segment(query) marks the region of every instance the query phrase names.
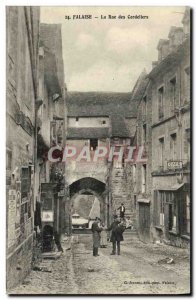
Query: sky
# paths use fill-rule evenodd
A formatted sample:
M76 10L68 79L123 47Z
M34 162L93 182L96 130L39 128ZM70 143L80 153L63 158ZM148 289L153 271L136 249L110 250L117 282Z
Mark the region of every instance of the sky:
M151 70L152 62L157 60L157 45L160 38L168 39L168 34L171 26L182 26L182 20L185 7L91 7L42 7L41 9L41 23L49 23L62 24L62 37L63 53L65 76L65 81L69 91L100 91L129 92L131 91L139 75L145 68L148 73ZM72 19L74 15L88 15L92 15L92 20ZM139 15L148 16L148 19L127 19L128 15L132 16ZM108 19L109 14L117 17L115 19ZM125 19L118 19L119 15L125 16ZM71 20L65 19L65 16L70 16ZM101 15L107 17L106 19L101 19Z

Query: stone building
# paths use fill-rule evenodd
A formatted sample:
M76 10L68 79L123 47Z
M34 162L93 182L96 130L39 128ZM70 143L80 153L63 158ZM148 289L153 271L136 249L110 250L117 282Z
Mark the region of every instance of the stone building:
M120 147L130 146L135 133L136 123L136 101L131 103L131 93L105 93L91 92L87 93L73 92L69 92L67 100L68 120L67 137L66 146L72 147L76 147L78 152L85 146L90 152L92 159L97 148L105 146L108 150L114 145L117 152ZM108 156L106 156L97 161L92 160L94 159L77 161L77 157L66 161L66 183L69 189L70 201L67 201L67 207L66 211L68 215L66 219L68 220L71 210L72 203L78 195L83 195L83 198L94 195L100 202L100 210L101 218L105 223L109 223L113 215L122 202L126 205L126 214L129 215L131 211L131 204L127 193L128 189L127 186L128 184L124 160L118 161L114 158L112 162L108 162ZM71 219L67 225L68 229L71 225Z
M7 289L11 288L26 277L35 259L36 235L41 231L42 251L44 247L44 234L47 225L52 227L52 234L61 234L65 227L64 220L65 197L64 188L64 165L60 163L51 164L48 160L48 149L57 144L63 146L65 141L65 120L66 116L64 76L62 53L61 25L54 25L40 24L40 12L38 7L8 7L6 11L7 17L7 87L6 128L7 132L6 149L6 181L7 205Z
M35 109L38 96L37 81L38 83L38 62L39 26L40 12L38 7L16 7L13 6L6 9L7 40L6 49L6 67L7 71L6 94L7 101L6 110L6 133L7 137L6 144L6 166L7 222L7 249L6 253L7 265L7 289L15 285L26 276L31 266L33 245L33 234L34 226L33 222L34 206L34 197L33 193L34 177L35 137Z
M56 233L60 235L64 232L65 212L64 174L64 163L53 163L49 161L47 156L49 148L57 145L63 147L65 143L65 120L66 116L65 107L65 96L66 92L64 82L64 68L62 54L62 46L61 25L55 24L40 24L40 36L39 59L39 97L42 102L37 112L37 154L36 175L37 183L35 187L36 200L37 208L35 212L37 222L35 225L39 227L42 231L42 251L48 251L52 249L52 238ZM47 238L51 233L51 243L49 243Z
M145 91L140 100L137 122L138 128L138 134L141 143L145 143L147 161L146 166L138 166L137 177L137 192L138 230L141 238L151 240L163 240L175 245L184 247L189 243L190 229L190 30L190 10L186 9L182 22L184 27L171 27L167 40L160 39L157 47L158 51L158 61L154 62L152 70L148 75L148 84ZM142 187L145 194L141 193Z
M152 187L151 182L151 113L152 107L150 101L150 96L149 89L150 81L147 74L145 70L140 74L140 84L137 91L133 93L132 98L137 100L138 105L137 108L137 116L136 129L133 144L138 148L143 146L143 154L142 161L136 161L130 166L131 170L129 178L130 185L128 186L132 187L131 191L130 191L133 215L132 213L132 221L134 221L134 224L137 229L140 239L147 241L150 239L148 229L149 224L144 224L150 222L150 218L144 218L144 211L151 209L149 205L151 197L151 191ZM137 80L134 90L137 86L138 82ZM149 216L151 211L148 211Z

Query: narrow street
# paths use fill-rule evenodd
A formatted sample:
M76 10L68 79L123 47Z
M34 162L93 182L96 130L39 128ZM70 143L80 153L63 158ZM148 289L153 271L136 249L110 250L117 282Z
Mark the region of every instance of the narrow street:
M60 258L56 260L44 260L44 265L50 272L31 271L23 283L15 289L9 292L9 294L171 294L169 293L185 294L189 292L189 258L188 250L173 247L160 244L144 244L133 234L125 234L124 241L121 247L121 255L110 256L111 246L109 242L107 248L101 248L99 251L100 257L92 257L92 235L81 235L73 237L71 247L65 241L63 244L64 252ZM173 259L174 263L168 264L160 261L168 257Z

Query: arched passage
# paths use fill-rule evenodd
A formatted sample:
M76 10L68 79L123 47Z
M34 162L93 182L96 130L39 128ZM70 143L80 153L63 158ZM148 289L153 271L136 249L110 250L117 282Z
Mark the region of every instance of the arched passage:
M70 198L69 212L71 212L71 204L73 200L74 199L79 195L93 195L99 200L100 204L100 216L102 220L106 223L107 223L108 219L108 197L106 188L106 184L94 178L89 177L85 177L74 182L69 186L69 200ZM69 224L70 228L71 224Z

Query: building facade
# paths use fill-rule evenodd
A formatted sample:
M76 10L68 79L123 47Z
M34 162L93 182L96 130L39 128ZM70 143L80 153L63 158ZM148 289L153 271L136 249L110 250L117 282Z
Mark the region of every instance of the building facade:
M62 51L61 25L40 24L40 10L36 7L8 7L6 11L7 19L7 86L6 128L7 132L6 149L6 174L7 212L7 249L6 253L7 265L7 288L11 289L25 278L35 261L38 243L42 251L47 249L44 235L51 227L52 239L59 237L64 230L65 226L64 216L65 212L64 164L60 163L51 163L48 159L48 150L55 145L64 146L65 140L65 123L66 116L64 75Z
M148 74L149 82L145 91L140 100L137 122L140 142L145 144L147 161L146 166L138 166L137 175L137 208L138 230L141 238L146 239L146 231L149 240L154 241L158 240L178 246L185 247L189 245L190 233L190 127L190 18L190 10L187 8L182 21L184 27L171 27L167 40L160 39L157 47L158 51L158 61L153 62L153 66L152 71ZM142 188L146 191L145 195L140 196Z
M7 249L6 253L7 263L7 287L9 288L13 285L15 285L26 276L31 267L33 251L33 236L34 226L33 222L34 216L34 168L35 146L35 108L38 95L37 83L38 79L38 62L39 26L40 12L38 7L7 7L6 11L7 31L7 42L6 49L7 73L6 96L7 100L6 113L6 131L7 136L6 145L6 174L7 212Z
M136 123L136 101L130 105L131 97L131 93L84 93L70 92L67 99L68 113L68 122L66 146L76 148L76 155L66 162L66 179L70 197L66 211L68 212L67 221L72 212L72 204L76 197L83 196L81 198L93 196L99 200L100 204L100 217L105 224L109 224L113 218L113 214L118 213L118 208L123 202L126 208L126 216L130 216L132 211L131 198L128 180L126 165L124 158L124 153L122 159L118 160L118 155L114 156L111 162L107 159L109 151L113 146L117 154L121 147L124 150L132 144L132 140L135 133ZM106 155L96 161L93 159L97 148L105 147L108 151ZM85 147L89 153L89 159L78 160L79 152ZM67 228L72 226L70 220Z
M64 70L62 54L62 44L61 25L55 24L40 24L40 36L39 59L39 97L41 104L37 111L37 149L36 180L37 184L35 186L36 202L35 213L37 230L41 232L42 251L49 251L53 249L53 237L58 235L60 237L65 228L65 203L64 180L64 173L65 167L63 163L58 163L51 162L48 158L48 152L50 148L55 146L64 147L65 143L65 132L66 116L65 95L66 93L64 81ZM50 241L47 237L50 236Z

